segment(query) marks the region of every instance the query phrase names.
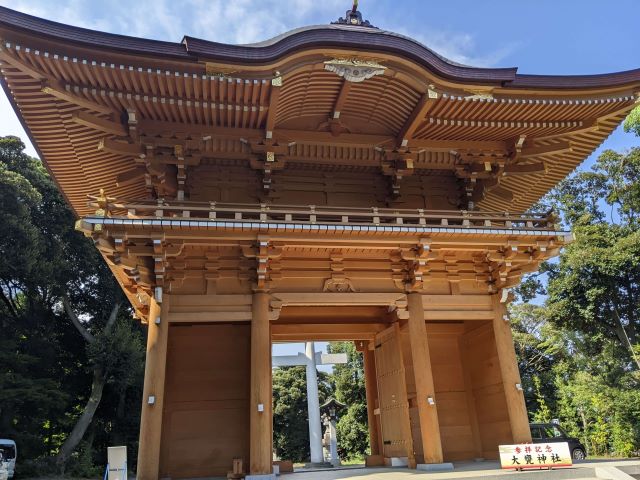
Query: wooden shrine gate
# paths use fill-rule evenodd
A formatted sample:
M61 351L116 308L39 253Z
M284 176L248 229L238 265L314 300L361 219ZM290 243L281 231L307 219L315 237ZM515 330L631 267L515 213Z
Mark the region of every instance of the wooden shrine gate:
M404 364L402 351L400 343L400 335L398 322L377 335L375 339L375 359L378 389L378 395L382 436L382 453L385 458L407 458L409 466L415 465L415 460L411 430Z
M78 220L76 227L94 242L148 333L137 474L139 480L222 477L240 456L253 480L273 479L271 341L356 341L364 355L372 456L436 464L496 456L499 445L532 441L507 309L509 290L571 240L552 214L523 213L592 152L640 102L640 70L592 76L520 75L515 68L462 68L409 39L374 27L356 10L325 27L300 28L253 47L225 45L187 36L178 43L120 36L58 24L0 7L0 84Z

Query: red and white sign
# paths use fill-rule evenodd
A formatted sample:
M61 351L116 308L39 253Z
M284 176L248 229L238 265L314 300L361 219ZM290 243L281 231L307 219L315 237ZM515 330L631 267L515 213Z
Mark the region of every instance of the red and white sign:
M511 445L500 445L499 450L501 466L504 469L517 469L515 470L565 467L572 466L572 459L567 442L558 442L556 443L543 443Z

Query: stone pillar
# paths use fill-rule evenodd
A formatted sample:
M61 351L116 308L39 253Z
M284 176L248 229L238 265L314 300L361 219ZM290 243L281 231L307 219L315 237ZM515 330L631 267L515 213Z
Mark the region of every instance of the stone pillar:
M330 458L331 464L335 467L340 466L341 463L338 455L337 446L337 439L336 418L332 416L329 420L330 444Z
M434 384L426 330L422 297L419 293L414 293L407 294L409 315L408 324L410 345L416 386L416 393L420 427L425 464L438 464L443 462L443 457L439 425Z
M260 292L253 294L251 332L251 360L250 383L250 454L249 471L250 475L270 475L272 471L272 379L271 356L271 341L269 317L269 297L267 293Z
M159 476L164 394L167 346L169 323L167 319L168 315L170 296L164 294L162 306L154 300L151 301L148 319L147 343L142 405L137 470L137 480L157 480Z
M312 464L320 464L324 462L322 450L322 428L320 416L319 394L318 390L317 373L315 355L315 347L314 342L306 342L305 349L305 354L307 358L306 371L308 406L309 431L310 447L310 460Z
M504 320L507 313L506 304L500 302L500 295L493 295L493 302L494 313L493 328L498 356L512 434L514 443L528 443L532 441L524 395L521 386L521 380L518 368L518 364L515 352L510 322Z
M365 378L365 383L368 421L369 439L371 455L381 455L380 440L378 435L377 420L375 413L375 404L378 397L377 378L375 366L375 353L367 347L363 352L363 358Z

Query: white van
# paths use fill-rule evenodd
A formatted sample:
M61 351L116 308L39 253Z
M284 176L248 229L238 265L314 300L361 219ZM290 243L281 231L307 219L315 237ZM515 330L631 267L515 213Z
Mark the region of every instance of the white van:
M0 451L2 455L5 465L8 471L8 478L12 479L15 473L15 469L17 453L16 443L12 440L6 439L0 439Z

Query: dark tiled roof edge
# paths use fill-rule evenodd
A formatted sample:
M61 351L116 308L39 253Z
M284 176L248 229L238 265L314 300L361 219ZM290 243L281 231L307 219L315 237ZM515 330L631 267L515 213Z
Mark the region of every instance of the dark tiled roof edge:
M108 33L72 26L39 18L0 6L0 26L28 34L41 36L93 48L106 49L137 55L147 55L186 61L209 60L234 64L266 64L277 60L288 54L311 48L349 48L400 56L416 62L440 77L463 83L494 84L507 87L545 89L583 89L615 87L640 83L640 69L596 75L570 75L566 76L517 74L517 68L481 68L462 65L448 60L416 41L398 34L370 28L330 25L301 28L279 36L272 40L250 45L231 45L185 36L181 43L153 40Z

